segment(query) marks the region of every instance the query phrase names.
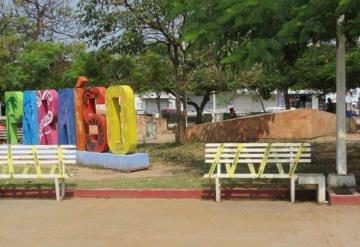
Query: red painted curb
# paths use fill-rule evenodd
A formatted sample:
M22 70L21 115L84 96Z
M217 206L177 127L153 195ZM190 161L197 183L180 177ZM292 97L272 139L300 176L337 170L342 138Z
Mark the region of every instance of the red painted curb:
M211 189L70 189L66 191L66 198L143 198L162 199L209 199L213 200L215 197L215 191ZM289 199L289 190L285 188L268 189L258 188L245 188L241 189L222 189L222 199ZM53 189L0 189L0 197L11 198L55 198L55 193ZM296 195L297 200L316 200L316 190L297 190Z
M330 204L333 205L360 205L360 195L359 193L347 195L341 195L337 194L331 190L328 190L329 200Z

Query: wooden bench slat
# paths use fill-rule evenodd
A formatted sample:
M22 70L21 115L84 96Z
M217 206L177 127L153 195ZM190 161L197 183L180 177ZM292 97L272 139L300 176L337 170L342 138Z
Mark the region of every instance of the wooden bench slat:
M58 158L56 154L40 154L39 156L38 154L38 159L56 159ZM23 155L17 155L13 157L14 161L15 159L19 159L23 160L24 159L33 160L33 155L25 154ZM63 154L63 158L64 160L71 159L76 159L76 155L72 154L68 155L67 154ZM0 156L0 160L7 160L7 156Z
M243 148L242 152L245 153L249 152L254 153L264 153L266 149L267 148ZM296 152L296 148L295 148L292 150L288 148L275 148L273 146L270 153L279 152L284 152L288 153L291 151ZM217 149L218 148L207 148L205 151L205 153L216 153ZM224 147L223 152L234 152L237 150L234 148L225 148ZM304 148L304 152L311 152L311 148Z
M291 154L289 153L277 153L279 154L270 153L268 157L271 158L271 157L290 158L295 158L296 154L296 153ZM248 158L259 158L263 157L263 154L259 153L257 154L251 153L253 154L241 153L239 159ZM224 158L235 158L236 153L224 153L219 157ZM205 154L205 158L207 159L209 158L213 158L217 155L215 154ZM309 153L303 153L302 152L301 157L305 158L306 157L311 157L311 154Z
M271 143L272 145L272 147L299 147L303 144L301 143ZM245 146L243 147L265 147L270 143L241 143ZM219 147L222 143L207 143L205 145L206 148L211 147ZM226 147L236 147L240 144L238 143L223 143L225 148ZM304 147L309 147L312 145L309 143L304 143Z
M16 145L11 145L11 147L13 150L17 150L17 149L21 150L25 149L29 149L31 150L33 146L35 146L37 150L45 149L46 150L56 149L55 150L58 148L58 145L20 145L14 144ZM60 145L63 150L68 150L66 149L75 150L76 148L76 147L72 145ZM8 146L7 144L2 144L4 145L0 145L0 150L7 150Z
M224 174L216 175L218 174L213 174L210 178L217 178L215 177L224 178L250 178L254 179L258 178L257 174L252 174L248 173L250 174L236 174L232 175ZM264 173L261 177L261 178L268 179L272 179L276 178L283 179L288 179L290 178L288 174L266 174ZM209 175L210 174L206 174L202 177L205 178L209 178Z
M72 145L8 145L0 145L0 165L2 168L0 175L0 179L53 179L54 181L57 201L61 200L65 194L65 178L69 178L65 170L66 166L76 164L76 146Z
M289 159L269 159L268 158L267 163L289 163L293 160ZM263 160L261 159L241 159L241 157L238 161L238 163L259 163ZM233 161L233 159L222 159L218 162L221 163L232 163ZM311 163L311 159L300 159L299 162L302 163ZM214 159L207 159L206 158L205 163L213 163Z
M0 179L39 179L39 177L37 175L33 174L15 174L12 176L11 176L8 174L0 174ZM40 179L47 179L64 178L69 178L69 176L65 174L63 176L59 174L42 174Z
M12 153L15 155L23 155L32 154L32 150L12 150ZM37 154L57 154L57 151L55 150L37 150ZM63 150L63 154L70 155L70 154L75 155L76 155L77 151L75 150ZM0 150L0 155L7 155L8 151L9 150L2 150L1 152Z
M35 164L34 160L13 160L13 165L24 165L28 164L31 165ZM50 165L57 164L60 162L57 160L41 160L39 162L41 166L46 165ZM71 165L76 164L76 160L65 160L62 162L66 165ZM8 163L8 161L0 160L0 165L7 165Z

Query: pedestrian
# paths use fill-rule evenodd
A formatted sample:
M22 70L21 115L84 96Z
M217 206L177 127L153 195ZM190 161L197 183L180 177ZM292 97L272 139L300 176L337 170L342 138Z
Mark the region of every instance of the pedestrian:
M334 112L334 104L333 104L331 99L329 97L327 100L327 107L326 111L332 113Z
M229 111L230 119L237 118L237 115L234 108L232 106L230 109L229 107Z

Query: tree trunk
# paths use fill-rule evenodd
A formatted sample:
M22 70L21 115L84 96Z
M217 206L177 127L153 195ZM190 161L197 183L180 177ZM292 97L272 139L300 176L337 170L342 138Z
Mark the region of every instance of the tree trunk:
M175 72L176 91L175 94L176 100L177 120L177 126L175 138L175 143L180 144L184 142L185 128L185 123L183 115L181 109L181 83L179 71L179 59L178 48L176 45L174 48L174 55L173 64Z
M207 90L204 95L201 103L199 108L200 112L196 114L200 114L201 115L197 115L197 119L200 118L201 122L198 123L202 123L203 121L202 116L204 109L206 105L210 100L210 96L211 92L210 90Z
M257 91L256 94L261 104L262 109L264 113L266 112L265 107L261 96Z
M184 99L182 103L183 103L183 113L184 123L185 129L187 126L187 96L185 90L183 93L183 99Z
M161 94L159 93L157 93L157 99L156 100L158 112L160 115L161 111L161 97L160 99Z
M289 110L291 108L290 99L288 92L288 88L286 87L283 88L283 89L285 104L286 109Z

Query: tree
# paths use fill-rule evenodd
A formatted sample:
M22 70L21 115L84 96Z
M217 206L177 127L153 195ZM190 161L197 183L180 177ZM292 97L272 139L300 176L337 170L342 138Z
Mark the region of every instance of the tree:
M67 87L73 87L74 81L67 80L64 76L69 68L72 62L84 49L84 45L78 43L74 43L66 45L62 43L44 42L32 41L34 42L28 42L14 53L8 53L7 55L1 56L1 50L0 53L0 60L4 61L0 67L0 86L2 91L19 90L29 90L51 88L57 89Z
M271 93L276 89L273 83L273 80L278 80L277 75L270 71L266 71L261 65L255 64L251 69L244 71L240 71L236 78L235 84L232 86L237 89L241 88L243 92L248 94L255 95L258 99L261 105L263 112L266 112L263 100L267 100L271 98Z
M187 62L188 78L187 91L192 92L198 96L202 96L201 102L196 102L187 97L187 104L192 105L196 111L196 123L199 124L203 122L203 112L206 105L210 100L210 96L214 93L216 94L233 89L230 85L231 83L230 78L228 75L229 69L221 63L220 53L217 53L211 45L203 45L200 43L194 43L190 50Z
M249 0L239 1L217 0L219 1L202 1L192 0L193 15L190 18L186 38L192 41L196 41L200 40L206 43L213 44L218 51L224 53L222 63L232 65L238 71L243 71L239 74L251 74L251 70L255 64L261 65L264 71L273 71L272 74L277 74L278 81L273 82L276 87L284 90L286 97L289 86L294 84L293 78L289 78L291 68L297 57L305 45L298 43L285 42L281 32L282 26L291 15L291 4L287 1L253 1Z
M184 103L185 115L181 110L181 97L185 97L186 70L183 65L188 55L188 48L192 45L182 40L184 27L189 13L183 7L183 1L179 0L173 1L138 0L128 1L86 0L81 0L79 6L81 23L85 26L84 37L89 38L90 43L97 45L101 42L109 43L115 46L120 41L127 37L136 38L136 40L143 40L146 47L151 47L158 44L163 44L167 49L167 54L174 68L175 79L176 109L177 107L178 120L176 138L176 142L182 142L185 128L186 106ZM125 37L121 34L128 35ZM111 38L108 38L110 34Z
M325 43L323 44L309 47L305 53L297 61L295 65L296 69L295 74L296 72L297 83L294 88L301 89L313 89L322 92L324 95L330 92L335 92L336 86L336 59L335 44L331 43ZM360 82L359 78L360 72L360 46L358 44L351 48L349 47L346 58L346 69L347 87L348 89L358 87L360 86Z
M2 36L6 34L9 31L12 19L12 12L10 11L9 10L7 5L6 5L4 0L0 0L0 36Z
M316 45L322 42L332 42L336 37L336 24L338 17L343 14L347 17L343 28L348 36L359 35L359 30L355 25L359 23L359 1L335 0L324 1L320 0L305 1L301 0L274 0L260 1L248 0L238 1L220 0L204 1L192 0L193 14L190 19L186 37L191 41L200 40L217 44L220 49L230 42L232 46L223 62L235 65L240 69L245 71L251 69L255 64L259 64L268 71L273 71L278 77L273 83L277 88L283 90L286 101L286 108L291 107L287 93L289 88L294 86L298 83L296 63L308 49L309 45Z
M77 30L76 21L74 17L75 16L68 0L13 0L14 10L18 19L17 30L20 33L24 33L29 39L36 40L56 40L68 38L74 38L77 34Z
M294 87L297 89L311 89L322 92L325 95L330 92L334 92L336 87L335 78L335 45L330 43L325 44L317 45L310 46L298 60L296 61L295 65L294 76L298 79Z

